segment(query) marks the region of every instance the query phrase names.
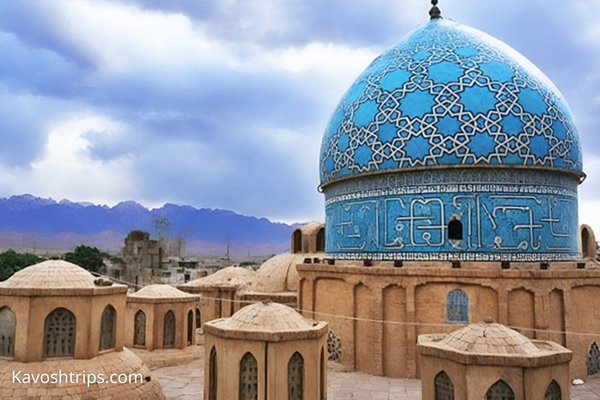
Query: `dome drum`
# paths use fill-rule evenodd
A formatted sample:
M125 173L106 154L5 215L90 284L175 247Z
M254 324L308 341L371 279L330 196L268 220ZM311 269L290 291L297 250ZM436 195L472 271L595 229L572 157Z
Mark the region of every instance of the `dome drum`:
M399 172L376 178L366 177L332 183L326 193L326 227L326 250L331 256L342 259L500 261L572 260L579 257L577 238L578 217L577 208L577 180L568 174L548 171L506 170L493 170L473 168Z

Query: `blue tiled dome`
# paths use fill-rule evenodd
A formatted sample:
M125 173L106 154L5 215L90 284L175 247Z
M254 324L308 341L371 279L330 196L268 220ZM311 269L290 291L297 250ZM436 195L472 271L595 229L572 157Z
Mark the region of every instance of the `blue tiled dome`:
M353 84L339 103L325 131L320 156L320 172L322 184L353 175L454 165L483 167L502 164L557 169L579 176L583 175L579 137L570 110L561 94L545 75L523 56L503 43L479 31L445 19L434 19L405 36L398 44L375 59Z

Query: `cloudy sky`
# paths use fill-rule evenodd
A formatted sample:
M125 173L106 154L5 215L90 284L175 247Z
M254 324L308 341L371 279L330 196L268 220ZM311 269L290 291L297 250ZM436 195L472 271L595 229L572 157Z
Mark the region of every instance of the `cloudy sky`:
M125 200L135 200L150 208L169 202L199 207L222 208L284 222L323 219L323 198L318 192L318 154L325 125L339 98L371 60L413 28L428 21L428 0L105 0L0 0L0 197L29 193L36 196L113 205ZM577 120L584 149L584 169L589 177L580 188L580 221L591 223L600 233L600 136L596 132L600 123L600 2L567 0L440 0L443 15L489 33L518 50L540 67L564 94Z

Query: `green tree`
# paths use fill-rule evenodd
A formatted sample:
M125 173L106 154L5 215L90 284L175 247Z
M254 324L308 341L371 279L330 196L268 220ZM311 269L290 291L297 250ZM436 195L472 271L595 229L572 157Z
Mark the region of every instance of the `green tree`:
M74 252L70 252L65 254L63 258L64 260L80 266L92 272L97 272L101 267L105 266L104 264L103 257L107 254L102 252L98 248L84 245L80 245L75 248Z
M16 272L28 266L36 264L45 260L33 254L28 253L24 254L20 254L9 248L6 252L0 253L0 281L6 280Z

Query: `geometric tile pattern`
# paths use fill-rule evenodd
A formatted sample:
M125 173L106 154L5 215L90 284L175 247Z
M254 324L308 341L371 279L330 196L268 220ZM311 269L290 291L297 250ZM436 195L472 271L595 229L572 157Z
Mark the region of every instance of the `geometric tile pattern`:
M332 116L323 139L320 158L321 184L347 176L380 171L451 165L514 165L556 168L582 174L581 150L578 133L568 106L560 93L543 73L519 53L497 40L481 32L445 19L435 19L405 36L398 44L378 57L358 78L343 97Z

